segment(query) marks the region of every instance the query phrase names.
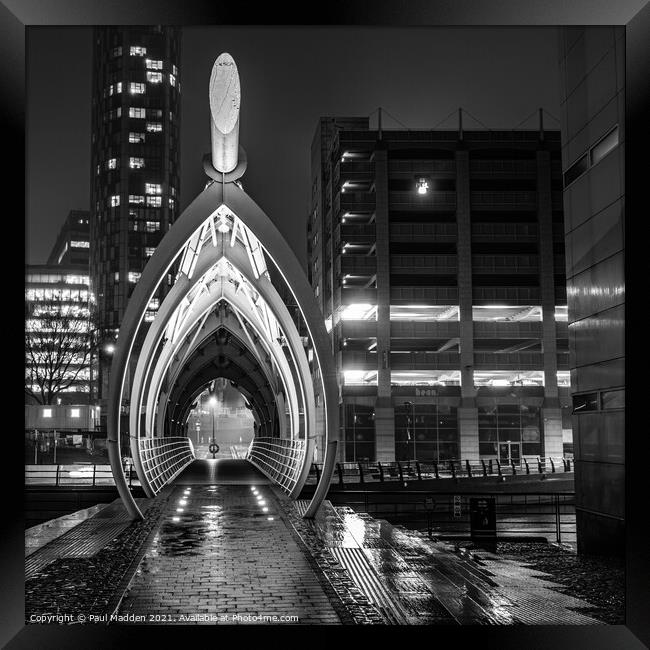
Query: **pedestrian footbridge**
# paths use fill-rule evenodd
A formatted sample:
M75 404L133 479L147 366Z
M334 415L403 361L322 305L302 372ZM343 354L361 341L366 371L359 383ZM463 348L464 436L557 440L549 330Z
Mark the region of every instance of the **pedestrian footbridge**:
M338 394L330 342L323 318L303 268L274 223L244 190L241 182L248 160L238 138L241 91L236 65L229 54L221 54L215 62L210 82L211 152L202 159L207 181L204 190L194 199L163 238L144 269L130 299L121 326L111 369L107 419L110 461L118 490L133 519L143 517L130 493L123 473L120 440L128 433L132 455L140 482L148 498L156 495L191 464L196 469L194 449L187 435L187 421L199 395L218 379L225 379L240 392L253 416L255 435L246 460L293 499L300 493L313 460L323 461L322 475L306 516L312 517L326 494L334 467L338 429ZM150 307L155 300L160 304L154 313ZM322 396L317 406L314 394Z

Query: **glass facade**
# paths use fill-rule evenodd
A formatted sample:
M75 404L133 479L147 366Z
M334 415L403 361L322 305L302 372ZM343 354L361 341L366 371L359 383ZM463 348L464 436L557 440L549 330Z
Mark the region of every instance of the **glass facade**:
M543 450L539 407L521 404L495 404L487 406L478 406L479 440L479 453L482 458L497 458L502 462L519 464L523 456L543 456Z
M400 461L418 460L425 461L440 461L458 458L458 420L456 407L428 404L407 404L395 407L395 460Z
M345 457L346 461L371 461L375 459L375 415L373 407L356 404L346 404L345 409Z

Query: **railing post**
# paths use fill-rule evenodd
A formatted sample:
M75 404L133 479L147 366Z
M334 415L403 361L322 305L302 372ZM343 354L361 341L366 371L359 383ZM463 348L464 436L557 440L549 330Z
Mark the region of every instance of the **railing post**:
M556 520L557 542L558 544L561 543L561 528L560 507L560 503L559 501L560 495L555 495L556 499Z
M439 473L438 463L435 460L433 464L434 466L434 470L435 478L438 479L440 478Z
M567 465L566 460L563 456L562 461L563 465L563 469L566 473L567 469Z
M493 464L492 459L489 459L489 468L488 473L491 475L493 472Z
M399 461L396 461L397 463L400 480L400 482L404 483L403 482L403 472L401 464Z
M341 486L344 485L342 468L339 462L337 462L336 465L337 472L339 477L339 483Z
M543 473L541 460L538 456L538 470L539 474L541 474Z
M454 460L451 460L450 463L451 472L453 480L454 479L456 479L456 472L455 467Z
M56 469L55 487L59 487L60 466L60 465L57 464Z
M96 485L96 465L97 464L93 463L93 481L92 486L95 487Z
M552 473L555 473L555 465L552 458L549 457L549 460L551 465L551 469Z
M377 464L379 471L380 482L384 482L384 475L383 468L381 464L382 463L378 461Z
M466 466L467 474L469 478L472 478L472 470L468 459L466 459Z
M481 459L482 469L483 473L483 477L487 477L487 468L484 459Z
M495 460L496 464L499 478L500 477L502 476L501 465L498 459Z
M567 459L567 471L570 472L571 470L571 459Z
M416 460L416 468L418 479L419 480L421 481L422 480L420 464L419 461Z
M526 474L528 475L530 474L530 470L528 462L524 457L524 462L526 470Z
M364 482L364 477L363 470L361 462L359 462L357 463L359 470L359 474L360 482L362 485L365 481Z
M511 461L512 471L512 475L514 476L516 475L516 471L515 462L513 461Z

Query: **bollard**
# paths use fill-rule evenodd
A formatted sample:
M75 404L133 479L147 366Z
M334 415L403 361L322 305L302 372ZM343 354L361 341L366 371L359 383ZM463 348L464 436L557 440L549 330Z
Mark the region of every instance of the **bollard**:
M483 477L487 477L487 470L485 462L482 458L481 460L483 475Z

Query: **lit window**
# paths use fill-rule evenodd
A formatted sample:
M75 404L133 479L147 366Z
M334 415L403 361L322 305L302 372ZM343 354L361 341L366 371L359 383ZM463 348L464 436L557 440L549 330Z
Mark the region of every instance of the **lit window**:
M344 385L377 385L377 371L355 370L344 370L343 375Z
M129 90L131 94L144 94L146 89L146 85L144 83L132 82L129 85Z
M370 320L368 319L376 320L377 308L376 306L368 304L352 304L345 307L341 313L341 318L344 320Z
M144 119L145 117L145 109L140 107L130 107L129 110L129 117L132 118Z
M116 158L112 158L107 161L107 168L110 169L116 169L117 167L117 160Z
M118 57L122 55L122 46L118 46L113 48L112 53L111 53L113 58Z
M145 225L146 225L146 232L154 232L159 230L160 228L160 222L156 221L147 221Z
M145 164L144 163L144 158L138 157L130 157L129 162L129 167L133 169L139 169L144 168Z
M140 46L130 46L130 55L133 56L143 56L147 53L146 47Z
M172 71L174 75L178 75L178 70L176 65L174 64L172 64Z
M151 83L161 83L163 79L162 77L162 73L158 72L154 72L148 71L146 74L147 81Z
M617 126L596 144L593 147L590 152L591 164L594 165L600 161L600 160L617 146L619 142L618 131L618 126Z
M114 282L118 283L120 278L120 276L119 272L115 272L114 275Z
M145 133L131 132L129 134L129 143L144 143L145 141Z
M96 170L97 175L101 174L100 173L100 166L98 163Z
M44 408L42 412L42 416L45 418L51 418L52 416L52 409L50 408Z
M146 130L149 132L161 132L162 130L162 123L156 122L147 122L146 126Z
M149 311L150 310L155 310L159 309L159 298L153 298L150 302L148 306Z
M89 242L87 241L71 241L70 245L74 248L89 248Z
M161 204L162 198L159 196L147 196L146 199L146 204L151 207L161 207L162 203Z
M568 309L566 305L564 306L555 306L555 320L562 322L568 322Z
M144 321L147 322L151 322L155 319L156 312L152 311L147 311L145 312Z
M145 200L144 201L144 196L138 195L129 195L129 203L134 204L144 204Z
M145 63L146 67L146 68L154 70L162 70L163 66L163 62L160 60L146 59Z
M109 92L108 94L112 96L112 95L121 93L122 91L122 82L118 82L115 84L111 84L109 87Z
M174 209L175 203L174 199L170 197L168 200L169 202L169 207L170 209Z
M141 272L129 271L128 274L128 282L131 283L137 283L141 276Z
M390 306L390 321L459 321L459 310L458 306L450 305L445 305L435 306L419 304L410 304L408 305Z
M80 409L78 408L72 408L70 411L70 417L73 418L79 418L80 416Z
M120 205L120 196L118 195L112 195L110 199L110 203L111 207L115 207Z
M176 85L176 79L175 75L170 73L169 78L171 87Z
M146 257L150 257L154 254L155 248L153 247L145 247L144 249L144 253Z
M149 183L145 183L145 193L148 194L161 194L162 190L160 184Z

